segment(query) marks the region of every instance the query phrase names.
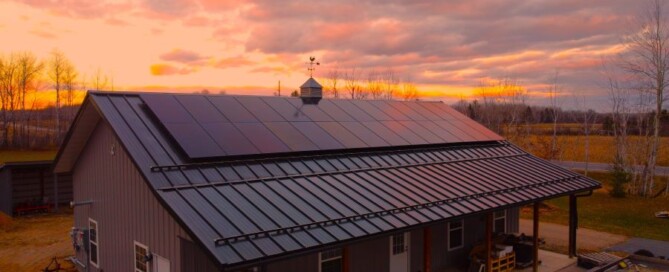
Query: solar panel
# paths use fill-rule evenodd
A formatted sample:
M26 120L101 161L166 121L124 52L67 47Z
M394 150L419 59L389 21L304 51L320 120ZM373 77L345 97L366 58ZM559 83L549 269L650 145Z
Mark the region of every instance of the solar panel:
M240 103L232 96L211 96L207 98L227 119L234 123L243 122L259 122L257 118L252 114Z
M312 121L307 115L287 101L287 99L276 97L263 97L262 100L278 113L287 121L295 122L300 121Z
M287 122L267 122L269 123L264 123L266 127L272 131L278 138L282 140L284 144L288 146L292 151L311 151L320 149L316 145L298 130L289 123Z
M205 98L207 97L196 95L185 95L181 96L174 96L179 102L191 115L195 120L200 123L223 122L230 122Z
M258 97L246 96L237 96L237 100L260 121L264 122L281 121L285 121L280 115Z
M287 152L291 150L278 138L267 128L261 123L238 123L234 125L241 131L241 133L244 135L256 146L261 153L272 153Z
M303 105L300 99L279 97L180 95L168 94L145 94L140 97L158 119L158 125L164 127L185 154L192 159L199 159L229 156L310 151L448 143L501 140L499 136L442 103L424 102L325 100L316 105Z

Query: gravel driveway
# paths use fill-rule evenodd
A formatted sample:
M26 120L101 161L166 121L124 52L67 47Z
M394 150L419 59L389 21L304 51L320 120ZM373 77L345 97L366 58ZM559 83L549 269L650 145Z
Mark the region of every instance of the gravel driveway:
M627 241L629 237L621 235L607 233L583 228L579 228L577 231L577 250L584 250L599 251ZM539 237L544 238L548 248L568 249L568 227L563 225L540 222L539 229ZM520 227L519 231L528 235L532 235L532 220L526 219L520 219Z

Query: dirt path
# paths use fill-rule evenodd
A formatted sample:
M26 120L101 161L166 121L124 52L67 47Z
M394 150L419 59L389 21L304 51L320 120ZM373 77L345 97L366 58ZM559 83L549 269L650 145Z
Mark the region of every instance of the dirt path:
M60 214L38 215L14 218L10 223L6 223L0 230L0 271L40 271L48 265L52 257L60 257L59 261L63 267L72 267L70 263L63 260L64 257L72 255L73 251L68 233L72 225L72 213L62 213Z
M592 251L599 251L609 247L623 242L629 239L629 237L621 235L607 233L583 228L579 228L577 231L577 247L579 251L583 250ZM568 227L563 225L541 222L539 226L539 236L545 239L546 243L545 248L563 253L567 253L568 243ZM528 235L532 235L532 220L524 219L520 219L520 232Z

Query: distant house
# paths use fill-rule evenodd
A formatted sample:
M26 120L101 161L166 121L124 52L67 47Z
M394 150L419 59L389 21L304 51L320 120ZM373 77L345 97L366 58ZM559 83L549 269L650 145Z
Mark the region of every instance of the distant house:
M15 215L46 211L55 208L55 204L67 205L72 199L72 179L70 175L66 174L59 174L56 181L54 181L56 177L53 173L52 161L28 161L24 162L10 162L0 163L0 211L10 216Z
M530 155L477 123L440 102L418 102L337 100L306 98L107 92L89 92L58 155L55 170L60 173L72 173L74 181L74 238L80 246L75 254L82 271L171 271L437 271L468 266L468 253L478 244L485 245L486 252L492 251L491 234L518 232L520 206L560 196L574 195L600 187L599 183ZM318 92L303 90L303 94L318 96Z

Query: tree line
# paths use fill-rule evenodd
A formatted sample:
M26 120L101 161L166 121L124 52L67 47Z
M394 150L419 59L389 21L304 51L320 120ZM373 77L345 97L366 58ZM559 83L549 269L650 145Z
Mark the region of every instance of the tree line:
M419 91L415 83L409 78L401 79L397 72L391 69L382 70L376 69L372 69L366 70L354 67L346 69L342 69L338 67L334 67L329 70L324 80L324 95L331 98L354 99L372 99L377 100L381 99L390 100L397 99L406 101L420 99Z
M98 89L106 89L110 80L98 69L96 74L88 78L81 75L71 61L60 51L54 50L45 59L40 59L30 52L11 52L0 56L0 149L25 149L54 148L60 144L68 127L73 120L78 109L77 100L82 91L89 88Z

